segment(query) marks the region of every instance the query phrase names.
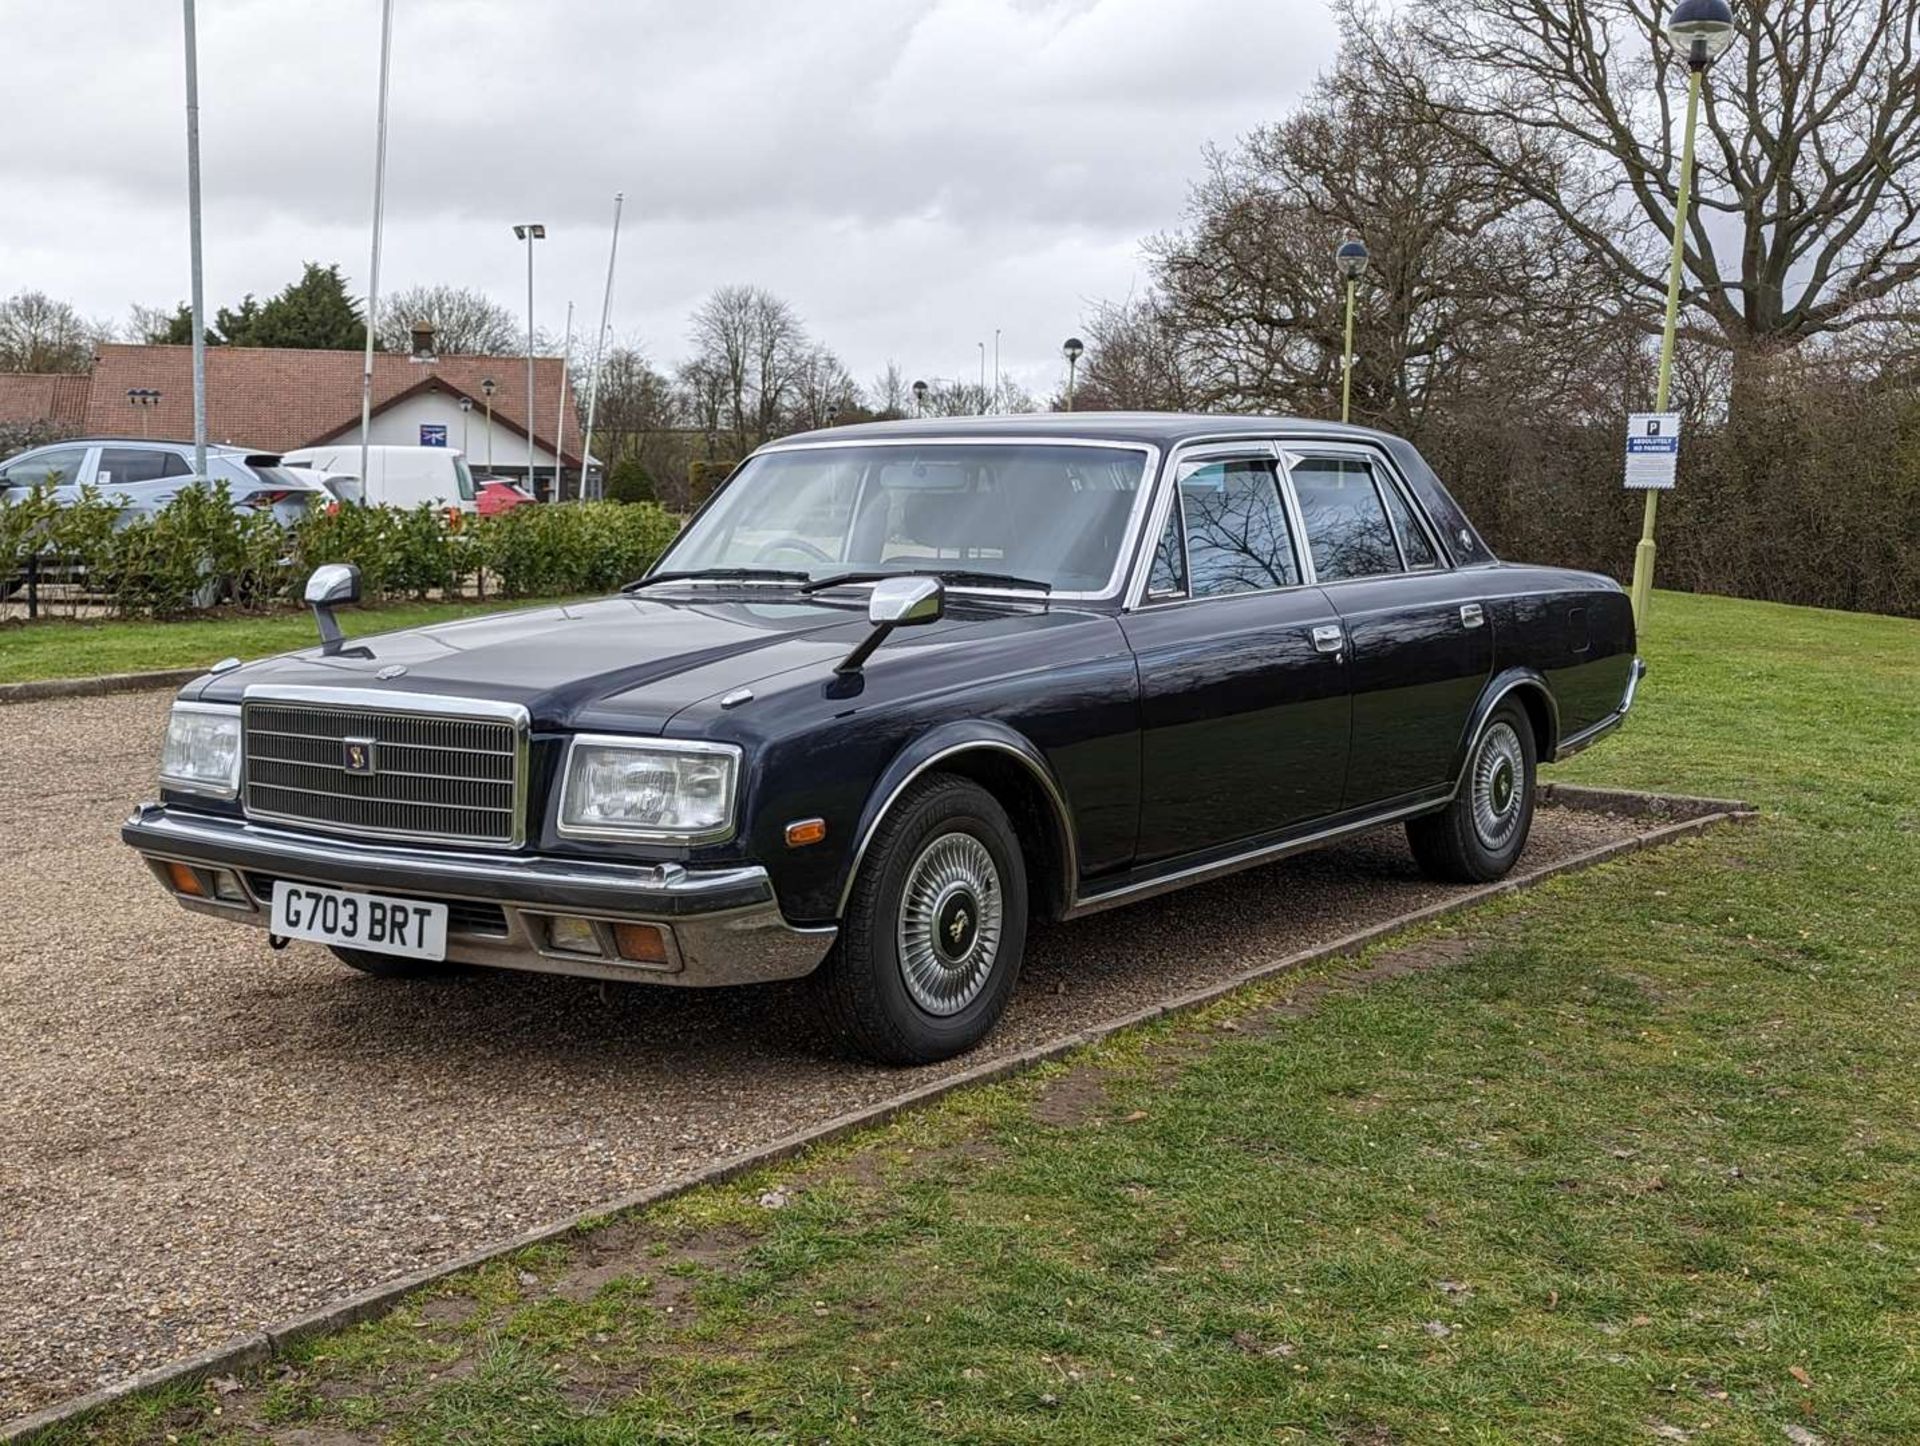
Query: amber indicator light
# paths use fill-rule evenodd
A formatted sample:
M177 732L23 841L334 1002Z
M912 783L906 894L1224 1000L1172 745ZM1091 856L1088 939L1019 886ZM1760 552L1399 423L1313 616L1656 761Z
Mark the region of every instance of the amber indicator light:
M657 925L620 923L614 926L615 941L620 955L628 961L663 965L669 962L665 937Z
M790 823L785 829L785 840L788 847L797 848L819 843L825 839L827 831L825 819L813 818Z
M177 893L204 898L206 894L195 871L184 863L169 861L166 866L172 885Z

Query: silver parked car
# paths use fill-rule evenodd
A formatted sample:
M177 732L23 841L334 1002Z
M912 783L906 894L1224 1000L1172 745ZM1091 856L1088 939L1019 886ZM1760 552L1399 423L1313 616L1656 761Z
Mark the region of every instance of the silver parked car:
M123 520L153 515L195 480L225 484L233 507L241 513L269 511L284 528L298 522L311 506L325 507L334 498L312 475L280 466L280 455L227 446L209 446L205 479L195 478L192 443L120 438L81 438L49 444L22 452L0 463L0 501L16 501L33 488L52 484L56 502L75 501L84 487L93 486L105 500L123 500Z

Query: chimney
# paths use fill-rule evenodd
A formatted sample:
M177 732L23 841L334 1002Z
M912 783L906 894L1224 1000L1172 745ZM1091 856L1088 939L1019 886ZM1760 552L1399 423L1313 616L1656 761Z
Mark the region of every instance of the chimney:
M435 359L434 346L435 330L431 322L422 320L414 323L410 326L411 342L411 358L417 361L431 361Z

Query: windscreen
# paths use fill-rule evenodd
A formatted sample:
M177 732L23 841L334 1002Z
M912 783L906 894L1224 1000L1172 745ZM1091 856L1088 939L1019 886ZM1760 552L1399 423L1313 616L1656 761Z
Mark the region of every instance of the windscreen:
M982 445L930 442L925 444L810 448L771 452L750 459L712 506L693 523L660 565L663 570L754 567L804 571L817 578L848 571L976 570L1009 574L1049 584L1055 591L1100 592L1113 584L1147 459L1137 448L1002 442Z
M475 480L464 457L455 457L454 460L459 496L462 501L475 501L476 493Z

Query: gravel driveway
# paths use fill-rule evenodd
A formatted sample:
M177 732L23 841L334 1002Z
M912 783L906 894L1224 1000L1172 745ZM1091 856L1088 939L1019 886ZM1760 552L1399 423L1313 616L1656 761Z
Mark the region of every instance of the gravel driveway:
M178 910L116 836L118 823L150 788L168 695L141 694L0 708L0 839L12 868L0 892L0 1297L0 1420L228 1340L235 1335L833 1117L929 1077L866 1068L834 1055L810 1026L800 984L706 994L507 974L433 985L380 982L347 971L314 945L271 954L262 935ZM1012 1012L985 1051L1011 1051L1108 1018L1448 894L1419 880L1397 829L1156 901L1038 932ZM1527 862L1537 865L1631 833L1628 822L1548 809L1538 818Z

